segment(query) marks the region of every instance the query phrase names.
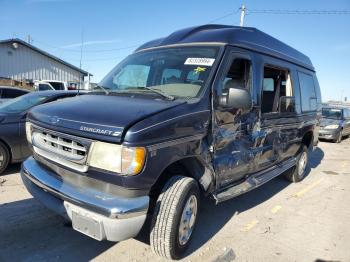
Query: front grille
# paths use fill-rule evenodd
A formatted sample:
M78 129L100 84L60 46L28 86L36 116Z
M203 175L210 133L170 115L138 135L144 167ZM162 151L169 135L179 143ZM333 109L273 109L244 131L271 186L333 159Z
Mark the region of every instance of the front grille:
M45 132L40 133L36 131L33 135L34 140L39 143L40 147L47 150L58 154L72 160L79 161L83 160L86 156L87 150L83 145L78 142L65 138L57 136L58 135L49 134Z
M32 140L34 151L38 154L50 160L79 171L86 172L87 170L87 164L86 166L89 144L84 142L79 142L77 138L72 136L54 132L47 130L35 129L32 134Z

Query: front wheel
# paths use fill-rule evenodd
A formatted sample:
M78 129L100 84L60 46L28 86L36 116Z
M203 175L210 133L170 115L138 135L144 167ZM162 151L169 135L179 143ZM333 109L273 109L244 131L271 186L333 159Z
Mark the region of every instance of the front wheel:
M4 144L0 142L0 174L5 170L9 163L10 157L10 155L8 150Z
M297 157L297 161L296 165L285 173L285 175L286 179L292 182L299 182L305 177L308 164L309 157L308 154L308 149L304 144L301 149L301 151Z
M177 259L181 257L189 245L197 221L200 201L200 194L197 182L192 178L181 176L174 176L167 182L158 198L153 216L151 229L150 240L152 250L158 255L170 259Z

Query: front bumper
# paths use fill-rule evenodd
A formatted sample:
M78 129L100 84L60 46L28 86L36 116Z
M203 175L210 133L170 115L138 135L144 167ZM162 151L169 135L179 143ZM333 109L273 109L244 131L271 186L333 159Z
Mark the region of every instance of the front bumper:
M119 241L134 237L139 233L146 219L149 203L149 197L145 196L132 198L127 198L114 195L99 191L95 189L70 183L51 171L45 168L30 156L22 165L21 176L25 186L32 195L46 206L61 215L71 220L74 229L98 240L106 239L112 241Z
M329 129L320 129L319 132L319 139L327 139L332 140L337 139L337 138L339 134L339 129L333 129L335 130Z

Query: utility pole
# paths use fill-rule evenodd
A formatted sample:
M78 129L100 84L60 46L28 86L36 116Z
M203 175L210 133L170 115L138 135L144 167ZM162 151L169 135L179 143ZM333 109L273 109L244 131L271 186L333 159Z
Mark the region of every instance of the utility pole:
M246 12L246 8L244 4L243 3L240 9L241 11L240 22L240 26L243 27L244 25L244 20Z
M81 34L81 44L80 48L81 46L80 51L80 64L79 68L81 69L82 65L83 49L84 43L84 29L82 29Z
M30 44L32 43L32 39L30 35L28 33L27 37L27 41L29 45Z
M81 41L80 56L80 63L79 68L82 69L82 62L83 54L84 38L84 28L82 28L81 35ZM78 92L79 94L79 89L81 89L83 85L84 81L84 75L82 80L80 77L80 80Z

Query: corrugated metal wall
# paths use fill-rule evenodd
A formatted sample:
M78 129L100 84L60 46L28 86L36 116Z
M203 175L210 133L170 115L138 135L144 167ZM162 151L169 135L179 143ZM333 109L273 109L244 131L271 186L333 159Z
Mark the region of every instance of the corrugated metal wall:
M83 76L80 72L69 67L59 62L18 43L18 48L14 49L10 43L0 43L0 77L6 77L18 80L30 79L35 80L48 80L71 81L78 82L83 80Z

